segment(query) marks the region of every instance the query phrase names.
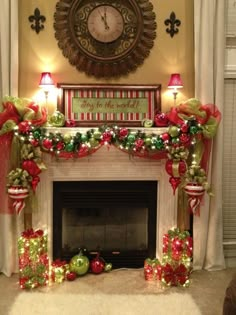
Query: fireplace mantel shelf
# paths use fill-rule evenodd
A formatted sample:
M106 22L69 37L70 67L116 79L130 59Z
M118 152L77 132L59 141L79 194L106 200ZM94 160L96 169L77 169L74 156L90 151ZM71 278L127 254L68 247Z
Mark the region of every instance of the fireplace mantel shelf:
M53 127L49 126L45 129L49 132L57 132L62 134L71 133L69 134L74 135L78 132L84 133L92 129L94 130L98 130L99 128L100 127L95 128L89 127ZM163 133L168 131L168 127L156 127L146 128L142 126L138 127L123 127L133 131L134 133L138 131L145 132L143 133L149 134L153 134L160 135Z

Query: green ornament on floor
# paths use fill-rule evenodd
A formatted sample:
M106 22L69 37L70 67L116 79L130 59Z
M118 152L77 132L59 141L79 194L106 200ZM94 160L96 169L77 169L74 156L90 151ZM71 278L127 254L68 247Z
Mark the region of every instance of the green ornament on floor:
M89 266L90 265L88 257L84 255L82 251L80 251L78 255L76 255L70 260L69 267L71 272L75 272L76 274L80 276L85 274L88 272Z
M56 110L52 115L49 120L49 122L52 126L57 127L63 127L65 123L65 118L64 113L63 115L60 111Z

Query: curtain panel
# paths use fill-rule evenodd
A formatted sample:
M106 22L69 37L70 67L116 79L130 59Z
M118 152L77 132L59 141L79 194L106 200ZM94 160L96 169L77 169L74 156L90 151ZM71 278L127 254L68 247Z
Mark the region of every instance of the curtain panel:
M224 24L225 1L219 0L194 0L194 28L195 50L195 97L199 99L204 104L215 104L223 115L224 83L224 63L225 43ZM225 268L225 264L223 250L223 230L222 207L222 172L223 154L222 150L223 132L223 123L221 122L213 142L211 158L209 165L208 180L213 189L214 197L205 196L200 217L194 217L193 229L194 247L194 270L200 269L216 270Z
M6 95L18 96L18 0L1 0L0 21L0 95L1 99ZM1 164L0 183L0 195L1 199L0 210L0 271L9 277L13 273L18 271L17 256L16 254L17 250L17 238L22 227L23 222L22 218L16 218L15 214L9 213L8 208L8 197L6 193L6 177L9 168L10 148L9 137L2 136L1 139L1 144L0 160ZM7 147L7 151L3 149Z

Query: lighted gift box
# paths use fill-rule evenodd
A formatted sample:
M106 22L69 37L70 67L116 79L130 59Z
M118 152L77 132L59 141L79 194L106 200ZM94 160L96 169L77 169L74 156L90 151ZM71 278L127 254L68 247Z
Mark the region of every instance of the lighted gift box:
M175 261L170 264L168 263L162 266L160 279L162 283L168 286L181 286L188 287L190 283L189 279L190 275L190 268L184 264L183 263L179 263Z
M59 259L58 259L54 261L53 261L51 265L50 271L51 279L52 281L58 283L62 283L66 278L66 273L69 272L69 266L66 261L63 261Z
M156 258L155 259L147 258L144 262L144 274L145 280L159 280L161 279L161 275L162 269L160 261Z
M164 234L163 237L163 257L162 259L163 263L170 263L173 261L177 261L186 265L187 266L189 266L192 260L193 248L193 240L188 231L180 231L180 229L176 228L169 230L168 233Z
M163 247L162 268L160 280L162 281L162 283L168 286L179 286L177 285L185 286L189 286L189 279L192 268L193 241L193 240L188 231L181 231L177 228L173 228L163 235Z
M48 239L47 234L41 230L36 230L30 229L23 232L18 240L18 248L19 270L19 284L22 289L29 289L48 284L49 276L49 262L47 245Z

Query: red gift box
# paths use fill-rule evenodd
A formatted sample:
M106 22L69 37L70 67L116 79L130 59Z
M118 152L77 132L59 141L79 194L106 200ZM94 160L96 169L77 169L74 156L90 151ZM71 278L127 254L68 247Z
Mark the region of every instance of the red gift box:
M161 278L161 266L160 262L157 258L153 259L147 258L144 262L144 272L145 280L160 280Z
M163 257L164 261L168 261L172 260L182 262L186 261L191 262L192 258L193 250L193 241L188 231L184 231L182 232L177 228L174 229L170 230L169 229L168 233L164 234L163 239Z

